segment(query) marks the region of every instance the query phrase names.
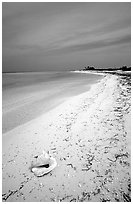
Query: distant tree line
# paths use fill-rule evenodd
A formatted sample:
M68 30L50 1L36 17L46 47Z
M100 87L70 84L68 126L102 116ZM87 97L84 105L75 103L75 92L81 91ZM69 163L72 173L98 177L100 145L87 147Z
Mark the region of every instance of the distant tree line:
M92 70L103 71L101 70L106 71L114 71L118 70L123 71L131 71L131 67L123 66L118 68L114 67L116 68L96 68L92 66L88 66L83 69L85 71L89 70L87 71Z

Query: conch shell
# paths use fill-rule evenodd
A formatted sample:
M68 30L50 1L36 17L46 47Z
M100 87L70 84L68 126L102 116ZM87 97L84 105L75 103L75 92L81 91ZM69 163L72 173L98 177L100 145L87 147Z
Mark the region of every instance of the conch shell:
M31 173L32 172L38 177L45 175L52 171L57 165L57 163L55 159L56 158L51 157L47 152L43 151L44 152L40 155L33 158L35 158L34 161L32 161L30 169L31 169Z

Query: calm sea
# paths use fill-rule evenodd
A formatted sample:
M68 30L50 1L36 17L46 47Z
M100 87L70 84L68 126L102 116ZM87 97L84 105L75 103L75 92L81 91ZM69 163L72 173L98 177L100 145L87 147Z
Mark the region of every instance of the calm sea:
M69 72L39 72L37 73L11 73L2 75L2 113L3 111L2 118L2 129L4 133L35 118L57 106L72 96L80 94L89 90L92 84L97 82L103 77L99 75L79 73Z

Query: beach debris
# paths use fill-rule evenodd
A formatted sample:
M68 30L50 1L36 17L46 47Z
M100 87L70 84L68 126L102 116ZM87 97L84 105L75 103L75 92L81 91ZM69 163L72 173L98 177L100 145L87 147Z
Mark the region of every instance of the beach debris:
M52 193L54 190L54 188L49 188L49 189Z
M81 183L78 183L78 186L81 187Z
M58 202L66 201L70 200L68 199L72 197L72 195L67 195L63 197L58 200Z
M33 172L37 177L39 177L43 176L49 173L57 166L57 162L56 162L55 158L51 157L47 152L43 151L43 153L41 155L37 156L35 156L33 161L32 161L30 169L32 173Z
M123 197L125 202L131 202L131 198L129 194L123 193Z
M75 170L76 170L76 168L73 164L69 163L66 165L69 166Z
M39 187L42 188L43 187L43 183L39 183Z
M90 199L90 193L86 192L82 192L82 194L78 196L78 201L82 202L85 201L89 201Z
M72 202L76 202L76 198L73 198L69 201Z

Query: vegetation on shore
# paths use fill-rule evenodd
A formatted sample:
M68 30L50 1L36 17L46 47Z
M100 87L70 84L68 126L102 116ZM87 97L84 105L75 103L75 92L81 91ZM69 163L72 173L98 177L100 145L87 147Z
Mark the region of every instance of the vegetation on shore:
M92 66L88 66L80 70L85 71L131 71L131 67L124 66L116 68L117 67L113 68L96 68Z

